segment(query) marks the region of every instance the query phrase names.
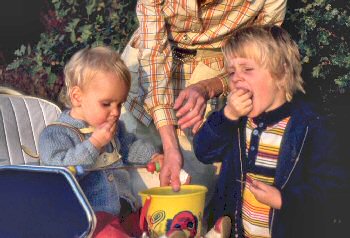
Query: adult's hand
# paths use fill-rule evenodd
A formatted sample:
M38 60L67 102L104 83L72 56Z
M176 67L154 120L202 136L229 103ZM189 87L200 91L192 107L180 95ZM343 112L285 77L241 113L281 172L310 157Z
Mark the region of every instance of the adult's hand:
M179 95L174 104L174 109L177 110L176 116L179 118L178 125L183 129L193 127L191 132L196 133L203 121L207 103L209 96L206 88L203 83L199 82L200 83L193 84L182 90Z
M173 191L180 191L180 181L179 177L181 168L183 164L183 160L174 126L172 125L168 125L160 128L159 127L159 131L161 138L163 146L164 156L164 162L160 172L160 186L167 186L171 184Z

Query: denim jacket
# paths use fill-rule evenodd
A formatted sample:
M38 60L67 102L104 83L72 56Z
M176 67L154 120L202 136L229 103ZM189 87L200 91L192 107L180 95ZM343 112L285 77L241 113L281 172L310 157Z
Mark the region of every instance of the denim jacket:
M282 139L276 171L274 186L280 190L282 197L282 209L271 209L269 222L271 237L321 237L313 234L313 230L324 231L325 227L332 225L334 219L338 219L336 211L328 208L332 205L343 191L348 192L349 177L340 157L336 145L335 135L323 118L312 110L309 106L301 102L293 102L290 119ZM231 234L237 237L243 237L242 212L242 199L243 183L236 183L236 179L245 180L247 164L245 157L246 146L245 131L247 118L242 118L235 122L225 117L223 110L211 114L194 139L194 148L197 158L204 163L222 162L220 176L212 203L214 208L214 220L224 215L230 216L233 221L233 225ZM320 232L318 234L325 235Z

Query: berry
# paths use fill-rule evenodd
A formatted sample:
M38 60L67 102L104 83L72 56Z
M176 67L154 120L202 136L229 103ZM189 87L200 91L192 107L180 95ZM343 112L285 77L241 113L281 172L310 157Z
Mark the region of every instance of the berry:
M156 164L153 162L151 162L147 164L147 171L153 174L156 170Z

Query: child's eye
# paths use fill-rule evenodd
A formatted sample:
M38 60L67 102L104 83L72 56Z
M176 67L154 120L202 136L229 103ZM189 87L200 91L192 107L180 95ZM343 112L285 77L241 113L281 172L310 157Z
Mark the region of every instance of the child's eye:
M235 73L234 71L229 71L231 72L228 72L229 77L233 76Z
M107 102L103 102L102 105L104 107L108 107L112 104L108 102Z
M252 68L248 67L250 68L246 68L244 69L246 72L251 71L254 69Z

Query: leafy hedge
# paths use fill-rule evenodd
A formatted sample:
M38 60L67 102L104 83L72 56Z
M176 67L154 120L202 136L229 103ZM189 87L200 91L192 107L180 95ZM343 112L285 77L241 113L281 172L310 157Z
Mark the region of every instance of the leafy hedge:
M64 65L74 52L87 46L108 45L117 50L121 51L137 26L137 20L135 14L135 1L125 0L51 0L50 4L53 9L43 16L43 23L47 30L40 35L40 39L35 46L23 45L13 53L18 57L12 63L7 66L7 71L5 75L5 84L10 84L26 93L41 96L56 101L60 90L63 84L63 80L62 73Z
M350 12L350 2L346 0L342 1L338 0L303 0L301 1L289 1L290 7L286 17L286 21L284 27L290 31L298 43L302 55L303 67L303 77L306 82L307 93L314 98L319 97L320 101L330 108L335 103L340 103L337 99L349 94L350 82Z
M17 59L8 66L5 77L5 82L29 94L38 95L56 101L59 91L63 85L62 70L64 65L74 52L89 45L107 44L118 50L122 49L137 26L135 11L136 0L51 0L52 9L43 17L46 31L42 33L39 42L31 47L22 45L15 53ZM332 103L334 99L349 93L350 83L350 51L349 47L350 37L350 4L348 0L304 0L300 1L288 1L288 10L284 26L292 35L298 43L303 57L303 75L306 82L307 95L313 98L319 98L322 103Z

